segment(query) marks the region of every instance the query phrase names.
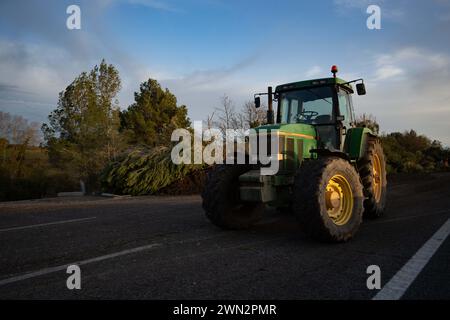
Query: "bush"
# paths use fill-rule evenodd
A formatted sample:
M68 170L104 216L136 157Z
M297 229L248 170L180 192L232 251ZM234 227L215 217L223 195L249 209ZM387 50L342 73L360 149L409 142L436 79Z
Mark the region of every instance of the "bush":
M413 130L402 133L396 132L381 136L384 150L387 160L387 167L388 173L408 173L431 172L441 170L448 170L448 160L450 153L449 149L444 148L439 141L432 141L424 135L419 135Z
M76 181L67 174L59 170L44 168L37 169L21 177L12 177L5 169L0 167L0 201L10 201L32 199L47 197L56 196L57 192L79 190L79 182Z
M29 146L5 145L2 151L3 158L0 162L0 201L9 201L31 199L46 197L51 196L56 196L57 192L79 190L79 182L68 173L59 169L51 167L48 161L48 155L46 149L38 147Z

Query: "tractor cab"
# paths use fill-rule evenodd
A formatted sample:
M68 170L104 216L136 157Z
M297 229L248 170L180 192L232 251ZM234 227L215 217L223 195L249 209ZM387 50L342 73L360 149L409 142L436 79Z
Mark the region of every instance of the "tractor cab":
M269 114L274 112L270 110L272 105L271 94L272 89L269 86L269 109L268 122L282 125L291 124L305 124L314 126L316 134L319 149L337 150L342 151L344 147L345 135L348 129L354 127L355 118L351 95L354 93L351 83L361 81L356 87L359 95L365 95L365 86L361 79L348 82L336 77L337 67L333 65L332 69L333 77L303 81L285 84L277 86L273 95L274 99L278 104L277 112L275 121ZM258 108L259 105L259 97L256 97L255 103Z

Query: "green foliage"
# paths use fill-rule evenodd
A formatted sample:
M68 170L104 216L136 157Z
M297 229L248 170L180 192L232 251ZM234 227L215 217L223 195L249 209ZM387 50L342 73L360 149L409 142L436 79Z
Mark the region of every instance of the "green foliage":
M355 120L355 125L358 127L366 127L370 129L375 133L379 134L379 125L376 119L373 115L364 113L364 114L357 116Z
M80 184L66 172L51 167L48 161L48 155L45 148L22 145L0 144L0 151L1 155L0 168L0 201L22 200L56 195L57 192L78 190Z
M450 156L450 149L444 148L440 142L435 140L433 141L426 136L417 134L413 129L402 133L398 132L380 135L387 160L387 167L388 173L404 173L431 172L441 170L448 170L448 160ZM362 114L356 118L356 125L370 128L374 132L378 133L380 127L375 117L369 114Z
M163 90L160 85L156 80L150 79L140 85L140 92L135 92L135 102L126 110L121 113L121 124L122 130L128 137L129 144L139 144L149 146L166 145L170 143L170 137L173 130L177 128L187 128L191 125L187 114L187 109L185 105L177 106L177 98L167 89Z
M118 129L120 124L119 109L115 98L121 86L119 75L114 66L108 64L103 60L99 66L95 66L89 73L83 72L60 94L57 108L49 116L49 124L44 124L42 128L52 164L59 168L66 170L76 177L85 180L88 188L93 189L97 187L98 174L108 162L115 159L122 147Z
M171 148L168 146L160 146L149 149L143 148L133 150L121 160L110 165L105 171L103 175L103 183L107 190L117 193L136 195L143 195L156 193L161 189L197 170L201 169L202 165L175 165L171 159Z
M60 171L51 170L48 160L47 149L35 146L39 143L38 125L27 120L20 116L13 116L8 113L0 112L0 201L11 200L21 200L41 197L56 194L56 190L52 187L56 186L61 189L71 180L66 176L60 178L64 173Z
M442 147L441 143L437 141L432 141L424 135L419 135L413 130L402 133L396 132L382 136L383 147L387 158L388 172L395 173L430 172L438 170L444 170L448 169L448 160L450 156L450 150Z

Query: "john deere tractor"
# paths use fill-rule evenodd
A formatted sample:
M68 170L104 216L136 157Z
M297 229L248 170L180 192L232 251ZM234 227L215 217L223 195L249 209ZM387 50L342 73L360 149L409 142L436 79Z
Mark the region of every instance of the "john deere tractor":
M339 242L347 241L356 234L364 216L374 218L382 216L386 202L386 177L385 158L380 140L372 130L364 126L356 126L352 97L354 93L352 83L356 83L357 95L366 95L366 90L362 78L348 82L336 77L337 67L333 65L332 70L333 77L303 81L279 85L274 92L270 86L266 93L255 94L255 106L260 107L260 95L268 95L267 124L255 129L256 135L266 134L275 135L278 140L278 151L270 157L279 161L279 171L273 175L262 175L261 164L230 164L216 165L209 174L202 196L205 213L212 223L224 229L236 229L247 228L259 220L265 205L272 206L281 211L290 211L298 218L301 228L312 237L322 241ZM273 110L273 100L278 103L276 115Z

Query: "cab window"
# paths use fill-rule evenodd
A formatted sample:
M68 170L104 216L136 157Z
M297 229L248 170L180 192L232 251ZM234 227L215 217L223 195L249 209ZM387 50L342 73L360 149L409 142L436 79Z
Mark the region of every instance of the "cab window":
M348 124L352 122L352 117L350 103L348 95L344 92L340 91L338 94L339 109L340 115L344 116L344 123Z
M320 124L325 124L332 123L333 119L333 91L331 87L319 87L317 88L307 88L299 90L280 93L279 103L281 123L297 123Z

